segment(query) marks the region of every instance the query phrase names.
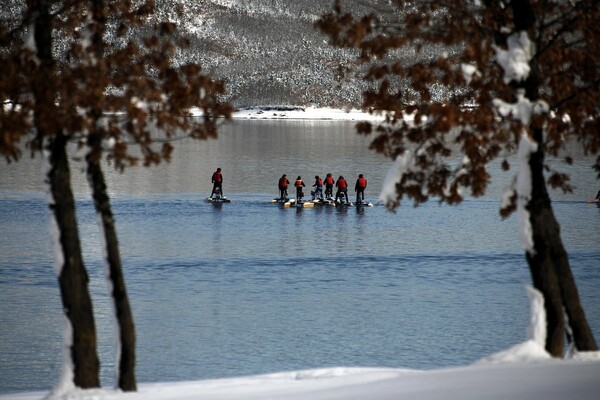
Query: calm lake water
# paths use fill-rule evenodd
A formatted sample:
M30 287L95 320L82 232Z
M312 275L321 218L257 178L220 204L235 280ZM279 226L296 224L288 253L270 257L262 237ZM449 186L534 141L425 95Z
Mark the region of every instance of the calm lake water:
M140 382L193 380L332 366L369 366L426 369L467 364L524 340L530 312L524 288L531 281L518 238L515 216L502 222L498 213L500 193L512 175L494 172L494 182L484 198L467 200L457 207L441 206L434 201L416 208L407 203L392 214L383 207L286 209L269 202L277 193L277 179L285 172L292 178L302 174L309 187L315 174L345 175L352 184L360 172L370 180L366 198L375 201L390 161L368 151L368 140L355 134L352 122L241 121L224 126L218 141L177 143L172 164L154 169L134 168L121 175L107 169L129 294L138 333L137 377ZM52 267L52 250L48 234L48 212L40 176L39 160L25 159L16 164L0 166L0 393L50 389L57 381L61 366L62 328L59 293ZM552 193L554 205L585 309L596 336L600 340L600 208L581 201L593 197L599 188L589 159L576 158L576 164L568 168L577 187L575 194ZM94 212L80 164L72 165L81 237L95 310L104 387L114 385L114 347L112 309L107 295ZM202 201L211 190L210 176L217 166L223 168L225 193L233 202L217 207Z

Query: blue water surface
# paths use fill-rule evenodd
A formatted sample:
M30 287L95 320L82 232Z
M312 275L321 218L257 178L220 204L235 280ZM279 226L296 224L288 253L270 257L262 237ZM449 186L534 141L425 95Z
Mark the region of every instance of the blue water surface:
M433 201L416 208L404 203L394 214L379 206L363 208L316 207L312 209L291 209L269 202L276 193L276 181L283 171L309 177L334 169L354 178L360 170L371 182L366 195L374 202L389 162L367 151L364 139L352 133L352 125L294 124L287 130L277 123L248 123L224 132L221 141L185 145L182 159L163 169L138 170L126 175L108 174L126 281L137 330L137 377L140 382L194 380L333 366L362 366L428 369L467 364L525 340L530 310L524 288L531 281L517 233L516 217L500 220L496 185L484 199L468 198L458 206L442 206ZM41 187L31 185L28 172L4 182L18 182L0 188L0 393L49 389L58 381L62 360L62 315L48 226L48 207ZM600 334L599 207L560 196L553 204L587 316L596 335ZM93 297L104 386L114 386L114 335L113 312L107 292L100 240L93 207L80 176L74 176L80 234ZM224 169L225 192L233 201L218 207L203 201L210 189L210 173L218 164ZM339 142L354 161L349 172L347 156L333 157L329 146ZM300 147L313 158L299 168L294 151ZM328 165L311 172L319 159ZM577 174L581 186L589 181ZM297 135L308 131L304 141Z

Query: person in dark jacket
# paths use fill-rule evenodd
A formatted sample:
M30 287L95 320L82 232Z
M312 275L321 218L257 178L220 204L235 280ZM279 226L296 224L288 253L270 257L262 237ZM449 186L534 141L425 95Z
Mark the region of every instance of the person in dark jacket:
M221 172L221 168L217 168L217 169L213 174L211 180L213 184L213 188L210 197L212 198L215 193L217 188L219 189L220 196L223 196L223 191L222 187L223 177Z
M357 180L355 185L356 199L356 203L359 203L364 201L364 193L367 186L367 182L366 178L364 178L363 174L359 174L359 176Z
M281 178L279 180L278 185L280 193L280 199L282 200L286 200L288 195L287 188L290 183L288 179L286 174L283 174Z

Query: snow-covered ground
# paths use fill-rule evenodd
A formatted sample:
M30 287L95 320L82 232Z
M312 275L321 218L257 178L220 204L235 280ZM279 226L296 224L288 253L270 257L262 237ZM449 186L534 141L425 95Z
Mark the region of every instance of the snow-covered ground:
M428 400L432 399L457 400L505 399L540 400L596 400L600 398L600 352L577 354L569 360L559 360L550 358L541 345L545 339L545 320L542 296L536 291L528 288L531 303L531 322L526 341L467 366L426 371L382 368L333 368L286 372L255 376L189 382L140 384L137 392L127 393L109 389L81 390L73 389L68 383L56 386L54 393L36 392L1 395L0 400L40 400L46 398L82 400L250 400L283 399L288 400L344 400L393 399Z
M306 400L344 399L348 400L393 399L423 400L427 399L462 400L522 399L527 400L597 400L600 396L600 362L552 361L531 361L512 364L493 364L429 371L417 371L389 369L336 368L283 373L248 377L190 382L141 384L137 392L125 394L108 390L71 391L64 399L149 400L265 400L269 399ZM0 399L35 400L44 398L48 393L38 392L4 396Z

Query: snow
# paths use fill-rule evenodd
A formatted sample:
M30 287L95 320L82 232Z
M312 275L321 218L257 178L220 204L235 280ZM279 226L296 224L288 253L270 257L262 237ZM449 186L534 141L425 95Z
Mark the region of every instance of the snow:
M531 102L528 98L526 98L523 90L519 90L517 93L517 99L516 103L507 103L500 99L494 99L493 103L501 117L511 117L516 120L521 122L524 125L529 125L532 115L544 113L549 111L549 105L544 101Z
M507 40L507 50L494 46L497 61L504 70L504 82L508 84L509 82L514 81L518 82L523 81L528 77L530 70L529 60L531 60L533 52L533 45L529 39L527 32L522 31L509 36Z
M517 182L516 186L517 194L517 212L519 227L519 238L525 249L530 254L534 254L534 244L532 234L532 230L529 212L526 208L531 198L531 190L532 186L531 169L529 165L529 161L531 154L537 151L537 143L531 140L525 131L521 136L518 149L519 171L517 177Z
M476 66L469 64L462 64L461 66L461 70L464 78L467 84L471 84L469 83L476 77L480 77L481 75Z
M252 376L199 381L139 384L137 392L124 393L118 390L100 389L84 390L64 387L49 394L45 392L34 392L0 395L0 400L39 400L43 399L96 400L257 400L281 399L292 400L362 400L366 399L457 400L505 399L520 400L563 400L567 398L582 400L597 400L600 392L600 352L579 353L571 360L559 360L551 358L542 346L545 340L545 313L542 295L534 289L527 287L531 308L531 320L526 341L467 366L426 371L391 368L349 368L341 367L294 371Z
M530 254L534 254L534 247L529 212L526 208L531 198L531 169L529 163L531 154L537 151L538 144L530 138L524 129L519 142L518 154L519 170L516 181L516 188L505 191L502 202L502 207L508 205L512 190L516 190L517 198L517 212L519 224L519 238L525 249ZM527 32L519 32L509 36L507 40L508 51L494 46L496 54L496 60L504 71L504 82L508 84L513 81L520 82L526 79L530 71L529 61L531 60L534 48L528 37ZM543 100L533 102L525 96L525 91L521 89L516 92L517 101L511 104L499 99L494 99L493 103L500 116L517 120L526 127L530 125L532 115L541 114L549 112L549 105Z
M404 174L414 167L414 160L413 151L407 150L402 154L398 155L393 163L388 170L384 178L381 191L378 200L389 208L394 206L397 201L396 185L400 182Z
M528 328L528 340L522 343L516 345L504 351L494 354L479 361L478 363L508 363L521 362L542 361L551 359L550 354L546 352L545 348L546 330L546 321L543 294L531 286L526 286L527 292L530 301L531 315L530 324Z
M28 27L26 39L25 37L23 48L28 50L32 52L33 54L37 54L37 48L35 40L35 26L32 22Z

